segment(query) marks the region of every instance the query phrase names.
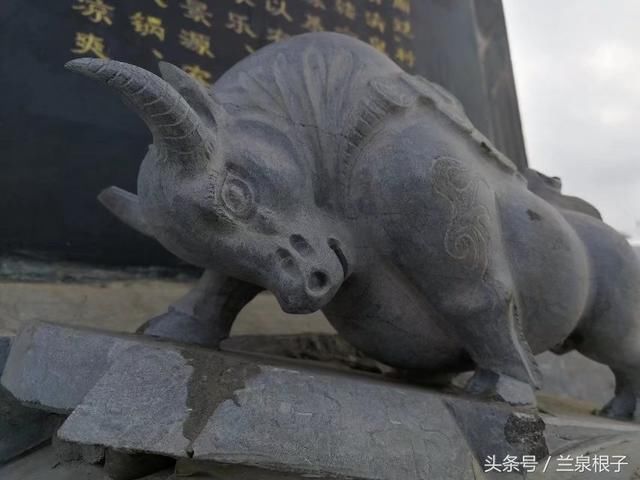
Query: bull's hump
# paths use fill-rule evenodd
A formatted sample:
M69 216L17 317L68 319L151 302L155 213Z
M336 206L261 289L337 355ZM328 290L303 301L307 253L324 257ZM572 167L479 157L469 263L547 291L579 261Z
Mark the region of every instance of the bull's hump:
M257 75L262 72L268 74L276 62L284 63L290 69L289 73L296 77L301 73L296 71L304 68L308 63L309 52L314 52L324 57L326 63L334 63L347 54L353 58L353 68L357 70L363 70L371 77L387 72L401 72L402 70L388 57L366 43L349 36L332 32L318 32L298 35L282 41L270 44L262 48L255 53L243 59L222 75L215 85L215 90L232 90L242 72ZM319 72L308 72L318 74Z

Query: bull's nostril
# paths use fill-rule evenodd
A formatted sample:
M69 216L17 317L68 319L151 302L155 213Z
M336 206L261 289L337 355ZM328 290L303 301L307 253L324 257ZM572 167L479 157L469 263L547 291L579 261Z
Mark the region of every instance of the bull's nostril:
M308 283L308 288L312 291L321 291L325 289L329 283L329 279L328 275L324 272L316 270L312 272L309 278Z
M302 235L296 234L292 234L289 239L291 245L297 252L303 256L307 256L311 255L314 251L312 247Z
M284 249L279 248L276 253L280 260L280 264L284 272L289 273L287 274L294 275L298 271L298 267L296 262L291 253Z

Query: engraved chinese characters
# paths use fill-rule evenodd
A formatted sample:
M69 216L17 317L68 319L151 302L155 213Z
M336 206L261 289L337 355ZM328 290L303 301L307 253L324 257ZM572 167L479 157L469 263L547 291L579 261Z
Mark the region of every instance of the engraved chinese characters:
M415 66L416 54L413 49L412 0L140 0L136 2L126 2L122 0L71 0L71 9L79 26L71 40L70 52L76 55L103 58L129 59L131 51L123 48L132 44L145 55L145 61L151 65L158 60L166 60L176 64L198 81L208 86L223 72L218 65L228 65L255 51L266 44L281 41L293 35L308 32L333 31L350 35L365 41L409 70Z

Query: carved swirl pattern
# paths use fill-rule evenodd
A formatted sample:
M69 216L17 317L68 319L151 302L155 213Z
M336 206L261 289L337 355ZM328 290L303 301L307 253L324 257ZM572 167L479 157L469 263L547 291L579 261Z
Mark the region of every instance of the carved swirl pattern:
M479 197L480 189L487 184L480 178L474 175L461 162L448 158L440 158L434 162L432 169L432 183L434 190L450 204L449 220L444 239L444 247L447 254L451 257L464 263L466 267L480 275L484 274L488 265L488 260L490 213L487 207L480 202Z

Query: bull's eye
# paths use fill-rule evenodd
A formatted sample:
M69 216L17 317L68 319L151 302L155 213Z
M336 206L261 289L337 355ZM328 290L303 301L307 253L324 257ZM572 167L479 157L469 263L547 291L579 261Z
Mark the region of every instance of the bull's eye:
M222 188L221 196L225 206L233 215L242 218L247 218L251 216L255 209L254 193L250 185L245 181L234 175L228 175Z

